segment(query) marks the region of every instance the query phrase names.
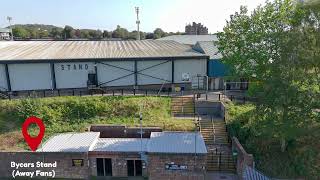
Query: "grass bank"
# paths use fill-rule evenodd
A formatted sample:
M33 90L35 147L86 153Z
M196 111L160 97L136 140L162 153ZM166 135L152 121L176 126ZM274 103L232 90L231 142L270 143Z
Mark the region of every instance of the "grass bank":
M56 97L52 98L33 99L11 100L13 101L5 100L0 101L0 151L23 151L28 149L26 144L23 139L21 132L21 125L27 117L36 116L42 119L45 123L46 129L44 140L57 133L70 132L83 132L91 124L111 124L116 125L139 126L138 116L140 111L143 113L143 126L156 126L161 127L165 130L184 131L189 131L194 129L194 123L190 120L176 120L172 119L170 109L171 99L166 97ZM30 134L37 134L37 126L30 126L28 130Z

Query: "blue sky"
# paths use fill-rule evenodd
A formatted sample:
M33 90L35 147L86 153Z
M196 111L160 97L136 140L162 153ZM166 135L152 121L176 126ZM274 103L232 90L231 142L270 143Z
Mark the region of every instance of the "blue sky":
M178 31L183 32L186 24L194 21L203 23L209 28L209 32L214 33L221 30L225 24L225 20L229 18L230 15L239 10L240 5L246 5L251 10L266 0L0 0L0 28L9 25L5 17L9 16L13 17L13 24L25 24L29 23L50 24L60 26L70 25L76 28L86 28L106 30L111 30L115 29L117 24L130 30L136 29L135 20L135 14L134 7L139 6L141 10L140 18L142 31L150 32L159 27L166 31Z

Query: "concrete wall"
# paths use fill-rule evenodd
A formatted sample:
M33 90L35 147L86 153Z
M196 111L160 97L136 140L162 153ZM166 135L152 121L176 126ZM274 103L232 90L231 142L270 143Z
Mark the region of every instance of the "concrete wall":
M198 100L200 101L196 101L195 108L197 114L202 115L208 115L216 117L222 117L221 114L221 102L214 102L202 100Z
M52 89L51 73L50 64L48 63L40 63L34 64L9 64L8 66L10 77L11 87L12 91L31 90L48 89Z
M138 83L139 85L152 84L160 84L171 82L172 74L172 63L170 60L169 62L163 61L138 61L137 64L137 71L141 71L141 74L138 74ZM145 70L142 70L146 68L150 68ZM155 78L149 77L151 76L155 77L157 78ZM159 80L161 79L165 79L163 80ZM143 76L142 74L146 74L144 75ZM146 76L146 75L148 75L150 76ZM164 80L168 80L166 81L164 81ZM160 79L155 79L158 78Z
M205 173L206 157L205 155L197 156L196 161L194 155L188 154L183 155L183 154L178 155L170 154L149 154L148 159L148 169L149 179L152 180L203 180L204 178ZM166 170L165 166L169 163L173 163L179 165L187 166L187 170Z
M102 85L103 86L117 86L134 85L134 76L131 71L135 71L134 70L134 61L107 61L102 64L98 63L97 66L97 70L98 80L99 84L113 80L115 81ZM116 66L122 68L124 68L122 69L117 68L112 66ZM106 64L112 65L111 66L105 65ZM114 80L118 78L120 78L121 79L116 80ZM123 78L120 77L126 76L128 76ZM123 69L128 69L129 71ZM131 74L133 75L128 75Z
M12 177L12 171L17 169L11 167L11 162L22 163L35 163L39 161L42 162L47 162L52 163L57 162L57 168L35 168L37 167L31 168L32 167L26 168L19 168L18 171L34 171L39 170L48 172L54 170L56 178L66 178L83 179L87 179L89 176L88 159L86 153L44 153L36 152L38 153L28 152L0 152L0 158L1 162L0 171L0 177ZM77 167L72 165L72 159L83 159L83 166ZM33 178L45 179L38 176Z
M7 79L5 71L5 66L4 64L0 64L0 91L3 91L8 89L7 84Z
M90 62L82 62L80 63L56 63L54 64L55 68L56 86L58 89L69 88L82 88L87 87L88 75L90 73L95 73L94 68L94 63Z
M207 60L205 59L200 59L198 60L194 59L192 60L176 60L174 63L175 70L174 71L174 77L175 83L182 83L182 74L185 73L189 73L190 77L190 79L193 77L198 75L199 74L202 76L206 76L207 72Z

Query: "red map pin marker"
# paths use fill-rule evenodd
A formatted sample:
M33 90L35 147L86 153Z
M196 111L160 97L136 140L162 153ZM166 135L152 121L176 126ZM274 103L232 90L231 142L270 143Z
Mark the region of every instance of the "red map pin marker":
M32 151L35 151L41 142L44 136L45 131L45 127L44 124L41 119L40 119L36 117L32 116L28 118L27 118L23 124L22 127L22 133L24 137L25 140L29 146ZM28 133L28 128L30 124L34 124L33 123L37 124L38 128L39 126L40 131L37 137L31 137Z

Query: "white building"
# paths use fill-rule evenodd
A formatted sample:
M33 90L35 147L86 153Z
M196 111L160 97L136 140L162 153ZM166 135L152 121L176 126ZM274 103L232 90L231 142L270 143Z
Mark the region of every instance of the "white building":
M193 50L188 46L172 41L164 41L145 40L141 41L6 41L0 42L0 90L5 91L46 90L65 89L86 88L90 85L101 87L126 87L130 88L143 87L160 86L164 84L172 86L185 86L192 83L191 80L193 76L206 76L207 72L207 61L209 57ZM187 79L182 79L187 76L191 78Z
M209 90L222 90L225 88L228 90L248 90L248 80L240 77L233 80L235 82L230 82L230 80L225 81L225 77L228 76L228 68L225 64L221 62L222 56L216 44L215 44L218 40L217 35L214 34L210 35L175 35L164 37L157 40L161 41L165 40L166 41L171 40L183 44L187 45L193 48L193 50L206 55L210 57L207 65L208 87ZM224 87L224 83L226 83L226 87Z
M7 28L0 28L0 41L3 40L10 40L11 39L11 35L9 34L11 34L11 30Z

